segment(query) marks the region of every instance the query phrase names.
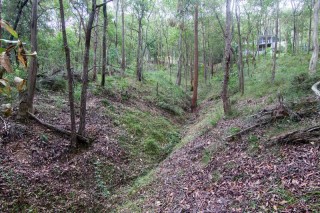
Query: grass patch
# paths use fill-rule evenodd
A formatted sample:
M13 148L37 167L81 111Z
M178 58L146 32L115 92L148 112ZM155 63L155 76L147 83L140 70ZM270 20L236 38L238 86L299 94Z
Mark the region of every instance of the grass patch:
M122 143L128 150L132 155L142 157L146 159L153 159L152 162L157 162L165 157L180 140L179 132L176 126L165 118L161 116L155 116L148 112L143 112L138 110L128 109L119 119L121 123L127 131L128 134L127 137L121 137Z

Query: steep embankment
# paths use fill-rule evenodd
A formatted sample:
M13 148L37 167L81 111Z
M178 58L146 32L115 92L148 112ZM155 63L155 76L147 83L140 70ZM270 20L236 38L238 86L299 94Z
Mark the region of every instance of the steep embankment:
M45 128L34 121L30 121L26 124L16 122L14 117L6 119L6 127L10 128L9 134L1 140L0 153L0 212L21 212L28 211L49 212L53 211L70 212L102 212L113 208L109 197L116 193L118 188L123 185L128 185L138 177L144 175L166 157L180 140L179 130L187 115L186 112L189 102L183 91L169 82L166 73L160 71L156 73L146 73L144 83L136 82L134 76L118 77L108 77L106 87L102 89L94 84L90 85L87 108L87 126L86 131L89 137L96 139L88 148L83 147L78 150L70 151L68 139ZM65 93L48 91L47 95L43 89L36 99L36 116L45 121L65 129L69 128L68 100ZM79 109L81 88L77 85L75 93L77 114ZM0 131L6 130L1 121Z
M260 212L272 211L295 212L320 211L320 181L320 161L319 136L310 141L303 140L285 143L278 139L279 135L316 125L319 118L317 102L310 88L317 81L317 77L311 77L304 71L308 61L304 56L292 57L286 56L279 59L278 71L275 83L271 84L269 80L269 73L264 70L270 70L271 64L268 58L261 59L254 74L246 79L246 96L241 96L236 92L237 86L236 75L232 73L230 86L231 94L231 102L233 106L233 114L227 118L223 116L221 104L216 94L209 97L201 106L198 112L190 119L191 123L186 125L182 142L176 147L174 152L154 170L145 176L140 178L130 187L125 187L120 190L121 196L113 196L113 200L117 201L113 207L115 212ZM222 76L218 75L214 77L213 82L219 88ZM241 135L225 139L230 135L235 134L246 128L250 129ZM285 107L293 111L284 111L279 99L283 94Z

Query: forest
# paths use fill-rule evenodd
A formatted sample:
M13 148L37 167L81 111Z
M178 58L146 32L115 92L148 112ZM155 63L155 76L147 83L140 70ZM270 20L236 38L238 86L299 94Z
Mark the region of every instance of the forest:
M319 99L320 95L319 42L319 20L320 0L0 0L0 212L218 212L320 212L320 110Z

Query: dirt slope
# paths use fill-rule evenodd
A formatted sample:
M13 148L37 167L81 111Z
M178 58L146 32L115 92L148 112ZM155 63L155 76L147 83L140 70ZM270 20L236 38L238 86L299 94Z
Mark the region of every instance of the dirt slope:
M283 120L267 126L258 128L239 139L229 142L223 140L232 126L242 127L246 125L244 119L231 119L221 120L218 125L185 145L171 154L155 171L153 180L144 186L135 194L131 198L131 205L124 205L116 211L123 212L242 212L246 211L255 212L279 212L315 212L320 211L320 161L319 140L306 144L279 144L271 145L268 141L270 131L274 131L285 126L287 130L301 126L314 124L319 119L319 115L303 119L299 124Z

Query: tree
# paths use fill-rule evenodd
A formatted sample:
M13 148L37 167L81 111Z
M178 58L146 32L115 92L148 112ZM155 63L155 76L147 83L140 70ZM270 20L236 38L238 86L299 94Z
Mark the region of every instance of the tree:
M316 72L318 60L319 49L318 38L318 34L319 14L320 4L320 0L316 0L314 5L313 18L313 51L309 66L309 73L311 74L315 74Z
M240 9L239 0L236 0L236 14L237 24L238 42L238 66L239 84L239 88L242 95L244 94L244 79L243 62L242 45L242 38L240 26Z
M105 86L105 81L107 57L107 30L108 24L107 9L106 0L104 0L103 11L103 33L102 50L102 73L101 86Z
M194 17L194 76L193 93L191 105L191 111L194 112L196 111L197 104L198 82L198 62L199 54L198 47L198 5L197 2L195 6Z
M16 17L13 27L14 30L17 30L18 25L22 14L22 12L24 8L27 4L30 1L28 0L19 0L17 7L18 10L16 14ZM14 37L11 34L10 40L13 40Z
M278 49L277 47L278 45L278 34L279 26L278 28L279 18L279 0L277 0L276 7L276 21L275 25L276 31L275 35L276 39L274 48L273 53L273 59L272 74L272 78L271 79L273 84L275 79L276 63L276 57Z
M96 10L97 9L96 0L92 0L92 7L86 29L85 40L85 47L83 63L82 84L81 98L80 113L80 121L79 125L78 134L83 136L85 135L86 117L86 107L87 97L88 81L89 61L90 45L92 29L93 24Z
M143 61L144 52L143 47L143 39L142 35L143 31L143 20L147 14L147 13L150 9L151 0L135 0L131 3L133 3L133 7L135 12L136 17L138 21L138 41L136 57L136 76L138 81L142 81ZM151 14L150 12L149 17Z
M122 26L121 30L122 29L121 33L122 35L122 40L121 55L122 55L121 66L122 72L124 73L126 68L125 49L125 29L124 12L124 0L122 0L121 3L121 14Z
M231 110L231 108L228 93L229 73L231 65L231 43L232 39L231 28L231 21L232 17L230 8L231 0L226 0L226 14L225 41L224 60L224 78L222 92L221 98L222 97L224 113L226 114L230 114Z
M68 79L68 91L70 109L71 129L71 146L74 147L76 146L77 138L76 132L75 113L73 90L73 76L71 68L70 51L70 49L68 45L66 30L65 24L64 11L63 0L59 0L60 9L61 25L62 29L61 27L63 37L63 41L65 50L66 60L66 64Z
M33 113L33 102L35 93L36 79L38 69L37 58L32 56L28 72L28 95L27 99L28 111L32 113ZM37 36L38 32L38 21L37 23L38 17L38 12L37 14L38 6L38 0L33 0L32 5L31 27L31 48L32 52L36 52L38 48Z

